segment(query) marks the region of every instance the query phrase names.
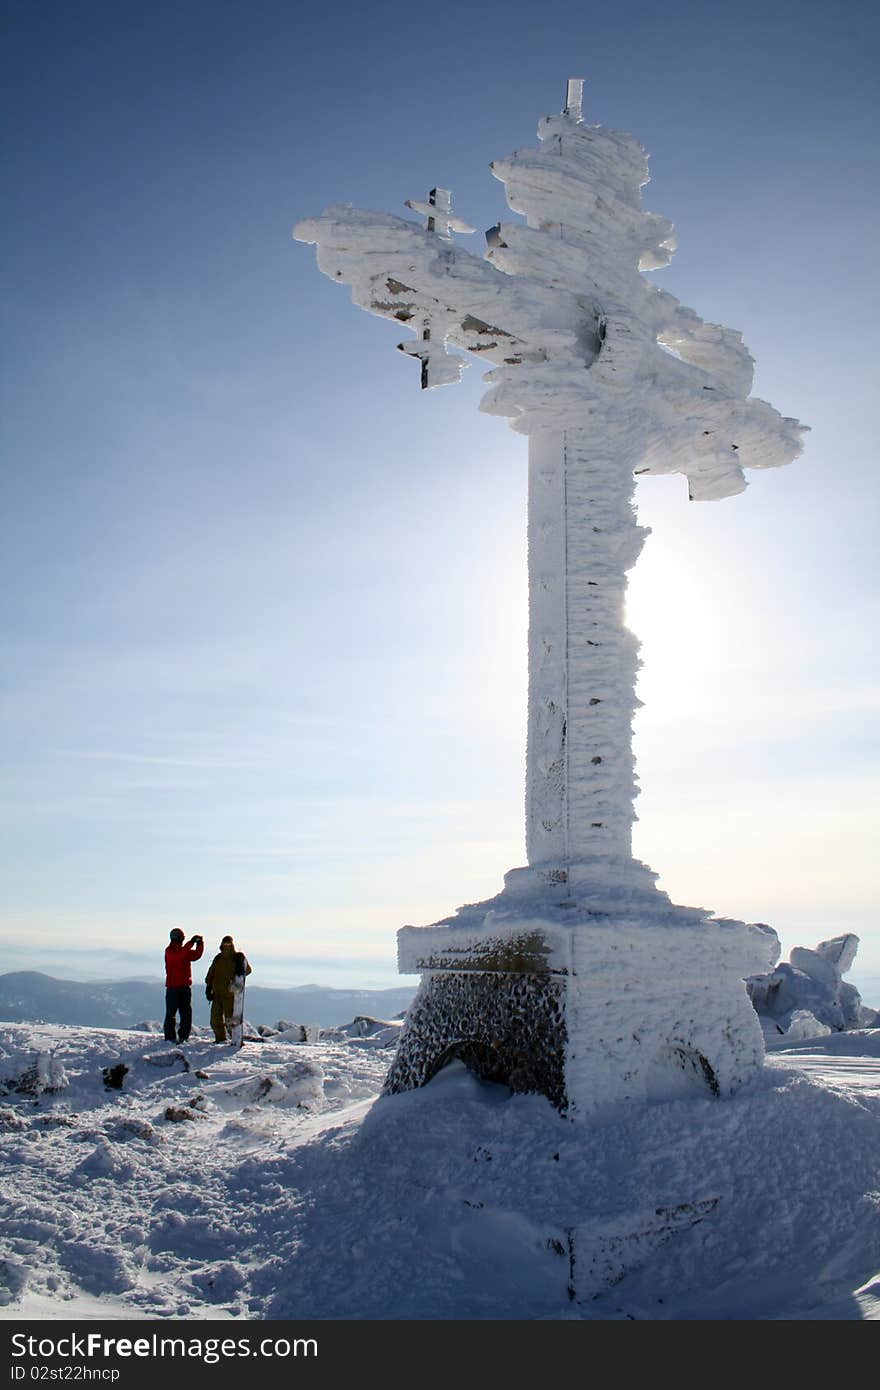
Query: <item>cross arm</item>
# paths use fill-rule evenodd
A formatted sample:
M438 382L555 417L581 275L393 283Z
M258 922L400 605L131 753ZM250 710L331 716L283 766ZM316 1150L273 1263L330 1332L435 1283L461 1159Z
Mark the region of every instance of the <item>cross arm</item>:
M446 343L498 364L517 365L524 362L569 361L586 367L597 357L600 313L591 299L520 276L512 277L489 263L412 222L395 216L336 204L319 217L300 221L293 230L295 239L317 245L318 268L335 282L350 285L354 304L422 333L428 324L431 343L402 343L399 347L418 356L444 352ZM443 380L458 379L456 374L444 373Z

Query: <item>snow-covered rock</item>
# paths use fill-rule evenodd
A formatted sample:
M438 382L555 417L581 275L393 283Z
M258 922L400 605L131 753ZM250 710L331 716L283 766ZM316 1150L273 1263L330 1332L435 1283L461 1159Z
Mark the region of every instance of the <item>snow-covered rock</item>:
M251 1071L239 1079L206 1091L206 1099L215 1104L227 1107L230 1100L239 1105L269 1104L318 1109L322 1106L324 1074L320 1062L310 1059L300 1059L267 1069L261 1068L257 1071Z
M819 1021L813 1013L803 1009L797 1009L792 1014L784 1036L789 1040L801 1039L825 1036L831 1034L833 1030L827 1025Z
M776 1034L794 1038L803 1038L824 1033L876 1026L877 1011L865 1007L855 986L843 980L842 975L852 967L860 940L852 932L821 942L814 948L795 947L791 950L788 962L780 964L771 972L750 977L746 982L749 996L760 1019L770 1025L764 1036L771 1036L775 1027Z
M133 1166L114 1143L105 1137L101 1137L96 1146L74 1169L74 1176L84 1179L106 1178L124 1182L133 1175Z
M330 1030L325 1030L322 1036L357 1041L363 1041L375 1046L384 1047L395 1047L400 1040L402 1022L379 1020L367 1015L358 1015L349 1023Z
M815 949L816 953L835 967L840 975L847 973L853 965L859 947L859 937L851 932L819 943Z
M321 1035L322 1031L318 1025L294 1023L288 1020L279 1020L277 1030L273 1035L273 1041L280 1042L305 1043L316 1043ZM329 1036L335 1035L334 1029L326 1030Z
M5 1307L13 1303L21 1296L25 1289L28 1281L29 1271L28 1267L22 1260L3 1258L0 1261L0 1307Z
M69 1083L62 1061L50 1053L38 1053L28 1063L18 1075L7 1076L4 1080L4 1088L9 1091L33 1096L60 1091Z

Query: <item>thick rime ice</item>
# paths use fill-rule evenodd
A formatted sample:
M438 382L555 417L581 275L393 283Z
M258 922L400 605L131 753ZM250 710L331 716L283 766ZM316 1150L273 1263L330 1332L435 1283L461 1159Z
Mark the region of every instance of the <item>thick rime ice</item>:
M417 337L399 347L420 360L423 388L457 381L466 362L447 349L462 349L493 363L481 409L509 418L514 429L529 436L529 701L526 790L527 868L509 872L500 896L433 927L400 932L400 968L425 973L425 983L406 1023L390 1090L421 1084L456 1051L476 1070L523 1090L540 1089L572 1115L611 1100L658 1093L692 1071L716 1093L728 1092L762 1060L761 1036L741 980L774 964L779 947L773 932L672 905L630 849L636 781L631 746L638 644L622 622L626 578L648 533L637 525L632 496L636 474L685 473L692 501L729 497L746 487L744 469L786 465L800 452L803 427L750 395L753 362L738 332L705 322L641 273L668 264L675 245L671 223L641 208L641 189L648 177L645 151L631 136L581 122L579 78L570 80L564 113L540 121L540 147L523 149L491 165L513 209L527 220L492 227L484 260L453 243L453 232L470 230L453 215L447 189L408 204L427 224L339 204L295 227L297 239L318 244L318 267L333 280L350 285L355 304L406 325ZM532 1029L517 1027L523 989L532 991ZM548 1016L557 1014L553 1041L538 1047Z
M857 988L841 978L852 968L860 938L850 933L820 943L813 949L794 947L790 953L789 962L778 965L774 971L753 977L746 981L748 992L768 1039L777 1039L784 1034L787 1039L820 1036L830 1032L877 1027L880 1023L880 1011L864 1006Z
M708 323L639 273L668 264L675 245L669 221L640 209L640 189L648 180L646 152L631 136L581 124L568 114L540 122L541 148L520 150L492 166L513 210L525 214L527 225L504 223L490 230L485 260L455 245L430 214L427 227L392 215L337 205L296 225L295 238L318 245L318 267L333 280L350 285L355 304L412 328L420 340L400 347L428 360L427 386L458 380L465 361L442 362L450 345L496 362L482 409L511 418L514 428L524 433L579 428L598 438L602 450L633 428L637 439L635 470L646 473L685 472L693 498L719 498L744 489L743 469L779 466L798 456L803 427L758 399L748 399L754 363L738 332ZM434 205L409 201L407 206L431 214ZM447 215L442 225L454 231L464 226Z

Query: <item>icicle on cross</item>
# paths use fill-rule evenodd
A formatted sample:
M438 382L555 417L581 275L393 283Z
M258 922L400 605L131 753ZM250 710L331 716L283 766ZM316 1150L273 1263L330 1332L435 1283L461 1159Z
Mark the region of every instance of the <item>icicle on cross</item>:
M446 331L437 332L440 326L431 315L424 319L419 342L398 344L398 350L419 359L421 363L420 385L422 389L459 381L464 364L463 359L451 357L445 346ZM429 192L427 202L406 199L405 206L424 215L426 219L426 230L444 241L452 242L452 233L473 233L475 229L451 214L451 191L436 186Z

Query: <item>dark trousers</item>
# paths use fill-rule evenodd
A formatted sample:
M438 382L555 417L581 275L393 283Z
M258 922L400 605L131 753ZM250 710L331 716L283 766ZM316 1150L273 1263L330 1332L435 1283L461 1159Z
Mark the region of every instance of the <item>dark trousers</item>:
M192 995L191 986L166 987L166 1010L164 1022L164 1036L166 1041L175 1042L185 1042L190 1034L192 1023ZM176 1031L176 1021L175 1016L178 1011L180 1015L179 1030Z

